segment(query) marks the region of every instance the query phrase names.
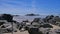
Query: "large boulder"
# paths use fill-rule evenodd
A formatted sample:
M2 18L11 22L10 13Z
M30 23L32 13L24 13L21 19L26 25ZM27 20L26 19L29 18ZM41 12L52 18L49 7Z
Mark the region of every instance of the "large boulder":
M4 24L5 23L7 23L7 21L5 20L0 20L0 26Z
M6 21L11 22L13 20L13 16L9 14L4 14L1 16L5 19L3 20L8 20Z
M39 22L41 18L36 18L32 21L35 22Z
M53 28L53 26L49 24L42 24L44 25L40 25L40 27L47 28Z
M2 29L5 30L3 31L5 34L7 32L9 33L10 32L14 31L14 32L17 32L17 30L16 30L15 26L13 26L13 28L12 28L12 25L10 23L6 23L1 26ZM13 30L12 29L13 29Z
M38 28L30 28L30 30L28 30L29 34L42 34L44 33L40 32Z
M46 22L50 22L48 21L54 18L54 15L49 15L47 16L43 19L45 23Z

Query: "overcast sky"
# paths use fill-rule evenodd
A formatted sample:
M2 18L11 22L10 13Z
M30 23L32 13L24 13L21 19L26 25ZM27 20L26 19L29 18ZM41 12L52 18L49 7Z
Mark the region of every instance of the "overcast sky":
M6 13L11 14L21 14L22 15L30 13L43 14L43 15L48 14L59 14L60 12L60 0L0 0L0 14Z

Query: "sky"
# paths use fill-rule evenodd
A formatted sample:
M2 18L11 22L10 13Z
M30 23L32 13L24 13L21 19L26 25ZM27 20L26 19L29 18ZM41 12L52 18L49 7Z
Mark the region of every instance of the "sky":
M55 14L53 15L60 14L60 0L0 0L0 14L6 13L9 14L14 14L21 15L28 14L32 13L45 15L50 14Z

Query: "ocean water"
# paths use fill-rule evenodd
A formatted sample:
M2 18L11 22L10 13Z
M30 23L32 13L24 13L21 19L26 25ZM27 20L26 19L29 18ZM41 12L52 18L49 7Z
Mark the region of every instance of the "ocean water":
M21 21L26 20L33 21L34 19L35 18L45 18L47 16L14 16L13 19L14 20L18 22L23 22Z

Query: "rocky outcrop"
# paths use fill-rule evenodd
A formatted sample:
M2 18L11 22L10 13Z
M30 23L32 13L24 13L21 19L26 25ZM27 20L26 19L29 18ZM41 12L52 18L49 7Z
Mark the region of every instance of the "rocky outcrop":
M2 30L3 28L4 32L12 32L12 31L15 31L16 32L17 30L15 29L18 26L16 25L16 21L13 20L13 16L9 14L2 14L2 15L0 15L0 25ZM14 24L15 24L15 25ZM13 28L12 28L13 27ZM13 29L13 30L12 30Z

